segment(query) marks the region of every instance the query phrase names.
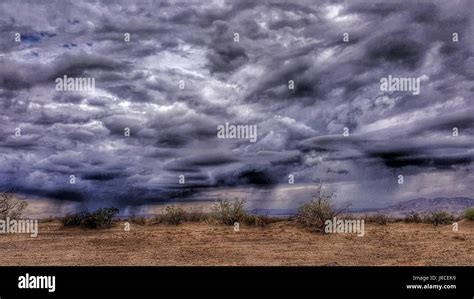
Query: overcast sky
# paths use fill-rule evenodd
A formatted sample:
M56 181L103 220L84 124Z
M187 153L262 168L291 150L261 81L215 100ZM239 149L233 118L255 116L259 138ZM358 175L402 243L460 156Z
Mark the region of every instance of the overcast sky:
M349 202L354 207L379 207L400 201L421 197L473 196L474 92L474 30L472 1L237 1L144 1L132 3L128 1L43 1L39 4L3 0L0 6L0 189L14 188L27 197L82 202L90 206L135 206L172 200L187 201L213 200L219 197L245 196L253 207L291 207L309 198L313 178L320 178L330 190L335 191L337 203ZM217 139L217 126L225 123L258 125L258 141ZM57 92L54 79L64 76L95 78L95 92ZM397 77L421 78L420 95L402 91L381 92L380 78ZM288 89L288 80L294 80L295 90ZM289 174L294 175L295 185L288 184ZM22 42L15 42L15 33L21 33ZM185 185L179 184L179 175L185 175ZM398 185L399 174L404 175L404 184ZM130 42L124 42L124 33L130 33ZM349 42L343 42L343 33L349 33ZM130 128L131 137L124 136L125 127ZM452 136L454 126L458 128L460 136ZM70 175L75 175L77 184L70 184ZM179 89L179 80L185 81L185 89ZM453 33L458 33L459 41L453 43ZM15 136L15 128L21 128L21 136ZM240 41L234 42L234 33L239 33ZM349 128L349 136L343 136L344 127Z

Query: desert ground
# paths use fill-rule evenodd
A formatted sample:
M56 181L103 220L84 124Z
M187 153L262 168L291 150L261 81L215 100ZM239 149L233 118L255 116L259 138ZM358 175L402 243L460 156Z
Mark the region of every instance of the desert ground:
M46 265L77 266L100 265L149 266L181 265L188 266L209 265L288 266L299 265L316 266L329 265L333 266L368 265L372 266L391 265L474 265L474 222L465 220L459 221L459 232L453 232L451 225L435 227L429 224L403 223L393 223L386 225L366 224L364 236L336 234L325 235L310 232L297 226L291 221L282 221L273 223L266 227L241 227L239 232L234 232L233 226L214 225L200 222L196 223L185 223L177 226L167 225L145 225L131 224L130 231L124 231L124 222L115 223L112 228L99 230L76 228L64 228L58 220L39 224L39 235L35 238L25 235L0 235L0 265Z

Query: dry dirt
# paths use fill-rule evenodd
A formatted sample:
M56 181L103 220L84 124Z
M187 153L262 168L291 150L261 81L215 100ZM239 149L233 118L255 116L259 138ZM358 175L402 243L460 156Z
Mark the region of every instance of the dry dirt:
M117 223L112 229L94 230L75 228L63 228L59 221L40 223L38 238L32 238L27 235L0 235L0 265L140 265L144 266L157 265L345 265L474 265L474 222L464 220L459 222L459 232L453 232L451 225L437 227L427 224L413 224L397 223L386 225L366 224L364 237L338 234L326 235L311 233L287 221L274 223L265 228L241 226L240 232L234 232L232 227L213 225L202 223L188 223L177 226L153 225L140 226L132 224L130 232L125 232L123 222Z

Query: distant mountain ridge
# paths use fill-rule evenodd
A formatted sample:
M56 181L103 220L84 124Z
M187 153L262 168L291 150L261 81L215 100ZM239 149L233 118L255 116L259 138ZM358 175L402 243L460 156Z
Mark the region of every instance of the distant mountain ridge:
M419 198L406 201L384 208L374 210L375 212L395 216L405 216L411 213L426 214L436 211L444 211L454 215L461 215L465 210L474 206L474 199L470 198L462 197L445 198L445 197L432 198L434 199L424 198Z
M404 217L412 213L427 214L437 211L444 211L456 216L463 214L465 210L474 206L474 199L465 197L454 197L450 198L444 197L440 197L436 198L419 198L401 202L384 208L374 209L347 210L346 213L353 214L384 214L396 217ZM296 215L298 210L296 209L254 209L246 211L252 214L274 216L289 216Z

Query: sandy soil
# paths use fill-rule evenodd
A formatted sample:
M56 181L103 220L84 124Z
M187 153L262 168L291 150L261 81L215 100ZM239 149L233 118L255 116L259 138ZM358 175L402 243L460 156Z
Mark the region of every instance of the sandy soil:
M188 223L177 226L155 225L142 226L133 224L127 233L122 222L116 224L113 228L101 230L92 230L76 228L63 228L58 221L41 223L38 238L32 238L27 235L0 235L0 265L207 265L454 265L474 265L474 222L462 220L459 224L459 232L452 232L452 225L437 227L427 224L413 224L397 223L386 225L366 224L366 233L364 237L353 235L324 235L311 233L294 225L287 221L278 222L264 228L241 226L240 232L234 232L232 227L213 225L202 223Z

